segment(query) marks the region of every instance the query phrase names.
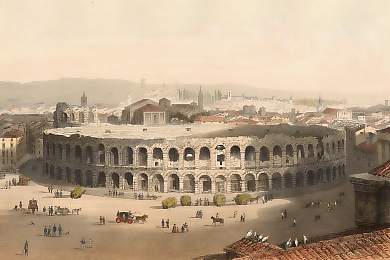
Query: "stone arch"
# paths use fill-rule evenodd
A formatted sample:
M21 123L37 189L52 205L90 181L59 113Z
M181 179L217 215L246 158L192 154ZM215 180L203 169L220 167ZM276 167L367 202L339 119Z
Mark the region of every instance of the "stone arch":
M159 167L160 165L160 168L163 164L163 152L161 148L154 148L152 154L153 160L153 164L155 167Z
M251 192L255 192L256 190L256 183L255 176L251 173L249 173L245 175L245 183L246 191Z
M76 161L81 162L82 160L82 150L80 145L76 145L75 148L75 157Z
M273 151L273 156L275 157L277 156L282 157L282 150L280 146L279 145L275 145L277 146L274 146Z
M262 190L264 191L269 190L269 178L267 174L263 172L264 173L259 174L258 181L258 190Z
M202 160L210 160L210 151L208 147L201 147L199 154L199 159Z
M88 164L92 164L94 162L94 158L93 151L91 146L87 146L86 149L86 163Z
M186 192L194 193L195 191L195 177L191 174L186 174L183 179L183 191Z
M148 191L148 176L144 173L140 173L142 174L138 174L138 184L139 190L144 191Z
M119 180L120 179L119 174L118 174L114 172L114 173L111 174L112 187L115 188L119 188L120 183Z
M246 146L245 153L245 160L248 161L255 161L256 159L256 152L254 147L252 146L248 146L247 148Z
M292 145L291 144L287 144L289 145L286 145L286 157L291 157L291 159L294 155L294 150Z
M314 148L312 144L309 144L308 147L308 156L309 158L313 158L314 156Z
M200 188L201 192L206 193L211 192L212 190L212 182L210 176L206 175L202 175L201 177L200 175L199 182L201 187Z
M297 148L297 158L298 160L301 159L305 158L305 154L304 147L303 145L298 145Z
M272 180L271 178L272 184L272 189L275 190L280 190L282 187L282 181L281 174L277 172L276 172L272 174Z
M99 172L98 177L98 178L97 182L99 187L106 187L106 176L105 172Z
M86 183L85 183L87 187L93 187L93 176L92 172L88 170L85 174L86 174Z
M162 175L160 174L154 174L152 178L153 187L153 191L156 192L164 192L164 179Z
M230 152L230 158L234 160L234 159L239 160L241 159L241 156L240 147L235 145L231 147Z
M138 148L138 165L141 166L145 166L145 167L147 166L148 156L147 149L145 147L142 147Z
M133 189L134 181L134 177L132 173L130 172L126 172L125 175L125 179L129 188L129 189Z
M332 178L331 174L331 170L328 166L328 168L326 168L326 175L325 173L326 178L326 182L331 182L331 178Z
M291 173L290 172L286 172L283 176L284 180L284 184L285 188L293 188L293 177Z
M57 167L56 175L56 179L58 180L62 180L63 179L62 172L62 168L61 167Z
M98 148L99 158L99 163L101 164L105 164L105 146L103 144L99 144Z
M315 185L315 176L313 171L311 170L310 169L307 173L307 184L308 186Z
M168 178L169 190L169 191L173 191L175 192L180 191L180 184L179 177L178 175L173 173L174 174L170 174Z
M236 174L232 174L230 177L230 180L231 192L241 192L242 188L241 190L241 179L240 175Z
M173 162L177 162L179 159L179 154L177 149L175 148L170 148L168 153L169 159L169 160Z
M112 147L110 150L111 160L111 165L119 165L119 152L117 148L116 147Z
M82 180L82 174L80 169L76 169L74 172L75 178L74 176L75 184L81 186L83 185Z
M71 122L74 122L75 120L75 114L73 112L70 114L70 118Z
M324 149L322 141L319 141L316 147L317 159L319 159L319 160L323 158L324 153Z
M67 183L71 183L72 182L71 175L71 169L68 167L65 168L66 176L66 181Z
M132 165L134 162L134 153L132 148L130 147L126 147L126 164L128 165Z
M299 172L296 173L296 187L303 187L304 185L304 175L303 173L299 171Z
M264 146L263 145L260 149L260 161L262 162L271 160L270 159L270 153L268 148Z
M219 175L216 177L216 181L215 183L216 187L214 188L216 188L216 192L219 193L225 193L227 189L227 184L226 179L223 175Z
M225 146L223 145L217 145L215 149L216 151L216 161L217 167L224 167L225 165Z
M194 149L190 147L186 147L184 150L183 159L186 161L194 161L195 159L195 153Z

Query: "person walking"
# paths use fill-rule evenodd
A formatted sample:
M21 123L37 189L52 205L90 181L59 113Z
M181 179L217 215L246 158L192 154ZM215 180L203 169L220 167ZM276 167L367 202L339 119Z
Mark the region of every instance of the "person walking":
M105 225L105 217L103 215L103 225Z
M54 238L56 235L57 228L55 224L54 224L52 228Z
M26 239L24 246L24 252L25 256L28 256L29 252L29 243Z
M293 227L296 227L296 219L294 217L293 222Z
M47 235L47 228L48 227L44 226L44 237L48 236Z
M63 232L62 227L60 223L58 226L58 231L60 238L62 235L62 230Z
M161 221L161 224L162 228L165 228L165 222L163 218Z
M169 228L169 222L170 222L168 218L166 221L166 228L170 229Z
M22 209L22 202L20 200L19 204L19 208Z

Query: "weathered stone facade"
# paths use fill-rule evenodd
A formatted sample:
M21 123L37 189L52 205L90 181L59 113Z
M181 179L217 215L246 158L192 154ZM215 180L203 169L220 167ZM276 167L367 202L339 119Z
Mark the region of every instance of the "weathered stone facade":
M120 138L88 136L75 133L70 135L47 131L44 135L44 174L53 178L76 184L95 187L100 186L138 191L157 192L228 193L272 190L276 192L301 189L307 186L317 185L336 181L345 176L345 132L334 131L320 138L313 136L291 136L281 133L270 133L263 136L243 136L205 137L192 135L173 138L162 138L158 137L149 139L135 138Z

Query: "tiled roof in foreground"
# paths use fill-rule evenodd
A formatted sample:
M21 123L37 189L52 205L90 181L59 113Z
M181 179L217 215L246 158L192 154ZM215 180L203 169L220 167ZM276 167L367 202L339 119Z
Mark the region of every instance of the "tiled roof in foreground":
M295 259L293 260L314 259L390 259L390 228L386 228L381 230L365 233L355 234L336 238L291 248L287 250L266 243L260 244L261 246L253 245L249 244L259 244L259 243L249 241L248 239L242 239L224 249L227 251L234 248L236 249L234 251L238 253L238 259L242 260L263 259ZM248 250L247 254L244 250Z
M390 160L383 164L371 170L369 173L376 176L389 177L390 177Z

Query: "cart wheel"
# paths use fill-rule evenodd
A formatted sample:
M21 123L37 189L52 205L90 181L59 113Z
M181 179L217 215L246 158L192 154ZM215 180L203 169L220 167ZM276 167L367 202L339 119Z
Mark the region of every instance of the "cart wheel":
M131 220L130 218L128 221L128 224L132 224L133 222L132 218Z
M120 223L121 221L119 217L116 218L116 223Z

